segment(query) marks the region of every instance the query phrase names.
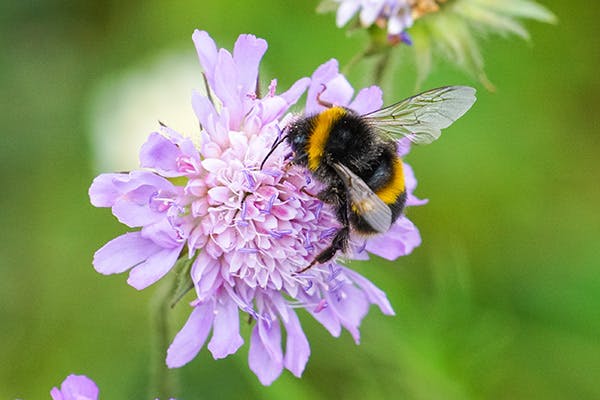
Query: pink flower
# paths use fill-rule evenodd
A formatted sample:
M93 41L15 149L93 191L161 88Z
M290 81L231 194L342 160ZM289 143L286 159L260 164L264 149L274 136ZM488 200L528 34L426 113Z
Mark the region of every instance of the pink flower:
M259 168L272 144L293 116L288 111L307 89L306 113L318 112L322 107L316 99L325 84L321 99L365 113L382 107L382 93L378 87L365 88L356 94L333 60L321 65L310 78L302 78L280 94L273 79L264 95L256 92L259 63L267 48L266 42L251 35L240 35L232 52L219 48L206 32L196 31L193 37L209 88L208 94L193 93L192 104L202 128L199 138L192 139L165 127L151 135L140 151L141 170L123 174L104 174L97 177L90 188L91 203L99 207L111 207L114 215L127 226L141 229L117 237L98 250L94 258L94 268L104 274L120 273L131 269L128 283L138 289L147 287L165 275L182 256L194 259L190 275L197 296L190 315L168 350L166 363L170 367L179 367L191 361L205 345L216 360L235 353L244 342L239 332L240 311L250 315L256 322L250 338L249 366L263 384L269 385L286 369L300 377L309 358L310 347L296 314L296 308L306 309L335 337L345 327L359 343L359 326L371 303L377 305L384 314L393 315L393 311L384 293L364 277L342 266L338 258L300 274L295 272L310 263L321 250L328 246L339 225L334 212L311 194L319 192L319 184L303 168L286 165L290 147L279 146L263 169ZM420 242L419 232L408 219L402 216L387 234L368 242L356 237L346 258L366 258L366 250L390 259L410 253ZM408 167L406 179L410 205L421 202L411 194L417 183Z

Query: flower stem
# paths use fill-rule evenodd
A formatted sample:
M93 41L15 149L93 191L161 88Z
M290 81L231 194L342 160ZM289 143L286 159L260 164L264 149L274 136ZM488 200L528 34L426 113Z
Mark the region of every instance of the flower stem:
M159 398L163 399L173 398L178 392L178 382L176 371L168 369L165 362L166 353L170 342L169 313L171 310L170 303L170 299L177 283L173 274L168 274L163 281L154 294L150 303L151 327L153 334L151 346L150 379L148 398Z
M342 69L341 71L343 75L348 76L353 67L360 61L366 57L370 51L371 47L369 46L354 55Z
M377 86L382 87L383 82L387 68L390 62L391 56L390 58L391 53L389 49L384 49L379 56L379 58L375 64L373 74L373 81Z

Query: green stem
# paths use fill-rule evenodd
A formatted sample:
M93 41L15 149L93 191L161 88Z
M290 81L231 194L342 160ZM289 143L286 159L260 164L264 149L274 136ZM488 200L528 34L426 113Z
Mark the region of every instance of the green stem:
M389 48L386 48L381 54L374 67L373 76L374 83L381 88L384 80L386 71L391 59L391 52Z
M368 46L361 51L355 54L350 60L342 69L341 71L343 75L348 76L353 67L361 60L367 56L371 49L371 46Z
M169 370L165 363L165 359L167 351L171 338L169 326L170 299L177 283L173 274L168 274L163 280L162 284L158 287L151 300L150 305L152 341L151 349L150 376L150 381L148 397L153 399L157 398L164 399L174 398L178 391L178 379L174 370Z

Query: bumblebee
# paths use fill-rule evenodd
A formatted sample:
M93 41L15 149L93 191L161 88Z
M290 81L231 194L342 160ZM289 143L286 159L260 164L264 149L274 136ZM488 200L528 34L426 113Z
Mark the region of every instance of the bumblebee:
M320 252L310 264L297 272L302 273L317 264L325 263L333 258L337 252L347 250L351 231L364 235L368 235L386 232L402 213L407 198L402 161L398 155L397 140L404 137L417 144L428 144L439 138L442 129L447 127L466 112L475 101L475 89L464 86L448 86L427 91L371 113L361 115L350 109L319 101L327 109L315 115L301 117L290 123L284 130L284 134L274 144L261 166L276 147L284 141L289 144L293 152L291 163L308 169L313 176L324 185L324 189L316 195L320 200L332 206L341 225L329 246Z

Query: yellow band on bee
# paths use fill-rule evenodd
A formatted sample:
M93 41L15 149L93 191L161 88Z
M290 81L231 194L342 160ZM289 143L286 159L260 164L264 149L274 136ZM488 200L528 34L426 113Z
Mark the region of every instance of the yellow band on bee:
M324 151L325 146L329 137L332 127L347 111L341 107L331 107L320 113L315 119L312 132L310 134L307 148L308 160L308 166L311 171L316 171L320 164Z
M398 198L405 190L405 183L403 169L403 164L400 158L396 158L393 165L393 176L386 185L378 190L376 194L383 202L389 205L394 204Z

